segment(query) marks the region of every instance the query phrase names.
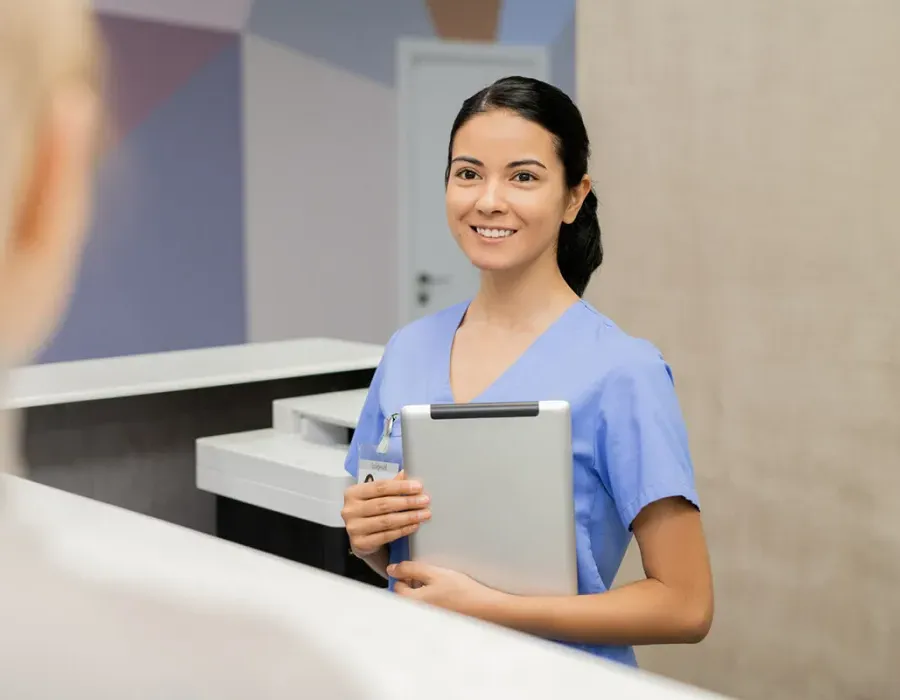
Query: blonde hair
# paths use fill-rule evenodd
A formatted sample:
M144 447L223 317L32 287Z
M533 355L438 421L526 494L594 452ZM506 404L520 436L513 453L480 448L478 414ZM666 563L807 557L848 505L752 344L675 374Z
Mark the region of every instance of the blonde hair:
M38 131L59 89L80 82L101 94L104 87L104 63L97 25L86 0L0 0L0 155L0 243L0 256L3 256L3 244L15 216L21 188L26 180Z

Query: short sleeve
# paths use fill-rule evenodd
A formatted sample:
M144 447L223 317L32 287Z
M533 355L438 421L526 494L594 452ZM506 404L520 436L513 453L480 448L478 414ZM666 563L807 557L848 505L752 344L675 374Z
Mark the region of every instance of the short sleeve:
M597 435L597 458L604 480L609 488L624 526L630 529L635 518L645 506L661 499L680 496L699 508L686 429L669 367L659 355L632 360L625 366L611 371L602 384Z
M353 478L357 478L359 458L359 444L376 444L381 436L385 419L381 409L380 392L386 365L389 358L389 350L392 344L393 337L386 346L382 357L374 373L345 461L345 469Z

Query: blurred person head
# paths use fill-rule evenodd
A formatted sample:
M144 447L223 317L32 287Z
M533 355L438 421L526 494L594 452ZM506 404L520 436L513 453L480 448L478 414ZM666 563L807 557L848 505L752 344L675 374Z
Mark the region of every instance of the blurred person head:
M92 177L99 134L103 64L97 28L85 0L0 0L0 154L0 292L0 364L6 366L27 360L55 328L66 302L82 249L92 195Z
M307 628L305 637L266 615L212 601L200 607L148 590L75 574L56 560L41 543L44 538L21 527L0 502L0 620L0 672L5 698L93 697L290 698L305 694L326 699L370 697L359 679L333 664ZM0 369L27 360L54 330L66 305L80 257L89 218L102 109L102 59L97 27L86 0L0 0ZM12 434L0 435L0 448L14 452ZM0 451L0 472L9 471L11 456Z

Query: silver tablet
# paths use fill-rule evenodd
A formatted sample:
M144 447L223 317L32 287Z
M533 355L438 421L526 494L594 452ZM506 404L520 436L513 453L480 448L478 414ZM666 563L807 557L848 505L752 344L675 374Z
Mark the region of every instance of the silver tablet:
M401 410L403 462L407 476L421 481L431 498L432 518L410 537L410 558L462 572L490 587L518 595L573 595L578 593L576 560L570 406L565 401L543 401L530 403L492 403L409 405Z

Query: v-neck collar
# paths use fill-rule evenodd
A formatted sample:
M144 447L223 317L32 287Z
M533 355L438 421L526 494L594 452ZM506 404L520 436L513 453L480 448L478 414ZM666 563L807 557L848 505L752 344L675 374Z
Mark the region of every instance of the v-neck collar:
M484 402L486 397L532 354L536 346L546 342L546 338L551 335L574 310L584 304L583 299L577 299L569 306L541 333L533 340L529 346L486 387L468 403ZM457 313L453 314L447 326L448 332L443 340L443 356L441 366L443 370L443 378L441 394L441 402L456 403L451 382L451 367L452 355L456 334L464 320L472 303L471 299L458 305Z

